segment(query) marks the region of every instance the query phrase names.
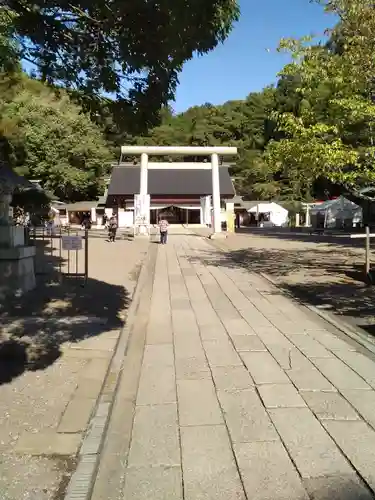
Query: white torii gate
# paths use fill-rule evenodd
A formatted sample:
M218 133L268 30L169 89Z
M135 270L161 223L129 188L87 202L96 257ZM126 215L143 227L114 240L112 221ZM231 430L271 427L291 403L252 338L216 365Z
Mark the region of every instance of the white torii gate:
M211 169L212 173L212 191L213 213L213 229L214 233L221 233L221 204L219 174L219 155L224 156L233 156L237 155L237 147L200 147L190 146L186 147L170 146L121 146L121 157L125 156L140 156L141 160L140 185L140 195L148 195L148 169ZM211 156L211 163L199 162L165 162L149 162L149 156Z

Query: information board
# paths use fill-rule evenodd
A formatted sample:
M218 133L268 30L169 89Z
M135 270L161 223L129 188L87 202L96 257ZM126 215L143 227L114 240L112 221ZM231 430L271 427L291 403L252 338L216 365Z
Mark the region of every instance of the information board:
M61 237L62 241L62 249L71 251L71 250L75 251L82 250L82 237L77 235L75 236L68 235L64 235Z
M149 225L150 221L150 195L145 195L136 194L134 197L134 226Z

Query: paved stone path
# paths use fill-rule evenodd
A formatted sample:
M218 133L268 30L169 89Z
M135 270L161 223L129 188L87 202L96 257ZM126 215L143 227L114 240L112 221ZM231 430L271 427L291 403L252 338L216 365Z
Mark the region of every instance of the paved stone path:
M262 278L243 269L227 265L206 265L205 259L215 251L207 241L192 235L172 235L168 245L158 247L151 305L128 452L117 461L119 469L125 467L121 491L114 495L107 483L106 498L131 500L301 500L312 498L319 500L362 500L374 498L375 480L375 362L353 345L335 335L321 320L288 299Z

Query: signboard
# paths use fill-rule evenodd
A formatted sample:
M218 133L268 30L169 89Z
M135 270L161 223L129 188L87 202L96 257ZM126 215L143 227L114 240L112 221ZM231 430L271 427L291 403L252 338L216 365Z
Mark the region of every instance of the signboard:
M62 243L62 249L72 251L70 250L75 250L77 251L82 249L82 236L77 236L65 235L61 237Z
M135 194L134 197L134 224L137 226L143 225L145 226L150 224L150 195L146 194L147 195Z
M235 233L235 229L234 224L235 220L234 203L227 203L226 206L226 222L227 232Z
M205 197L201 197L201 207L202 219L202 223L206 225L211 225L211 196L203 196Z

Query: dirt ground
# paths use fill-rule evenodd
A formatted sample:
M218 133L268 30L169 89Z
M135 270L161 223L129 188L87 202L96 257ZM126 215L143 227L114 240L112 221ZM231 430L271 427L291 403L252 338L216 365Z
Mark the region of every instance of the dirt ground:
M0 307L0 500L60 500L74 465L74 453L69 452L78 448L87 423L82 418L85 411L88 418L97 398L120 331L124 323L138 276L139 270L148 248L148 240L129 240L123 237L115 243L108 243L104 234L93 234L89 241L89 277L85 287L75 279L65 280L61 283L55 281L59 264L56 259L59 252L51 253L48 263L37 262L37 270L45 273L38 275L38 288L20 298L13 299Z
M340 315L348 322L362 327L369 333L375 333L375 287L368 287L364 281L364 265L365 255L363 239L351 239L347 236L325 235L313 235L274 229L244 229L239 232L215 243L227 250L227 257L233 266L243 266L257 272L261 272L271 277L278 285L287 290L296 297ZM372 243L372 261L375 265L374 243ZM215 259L214 255L207 258Z

